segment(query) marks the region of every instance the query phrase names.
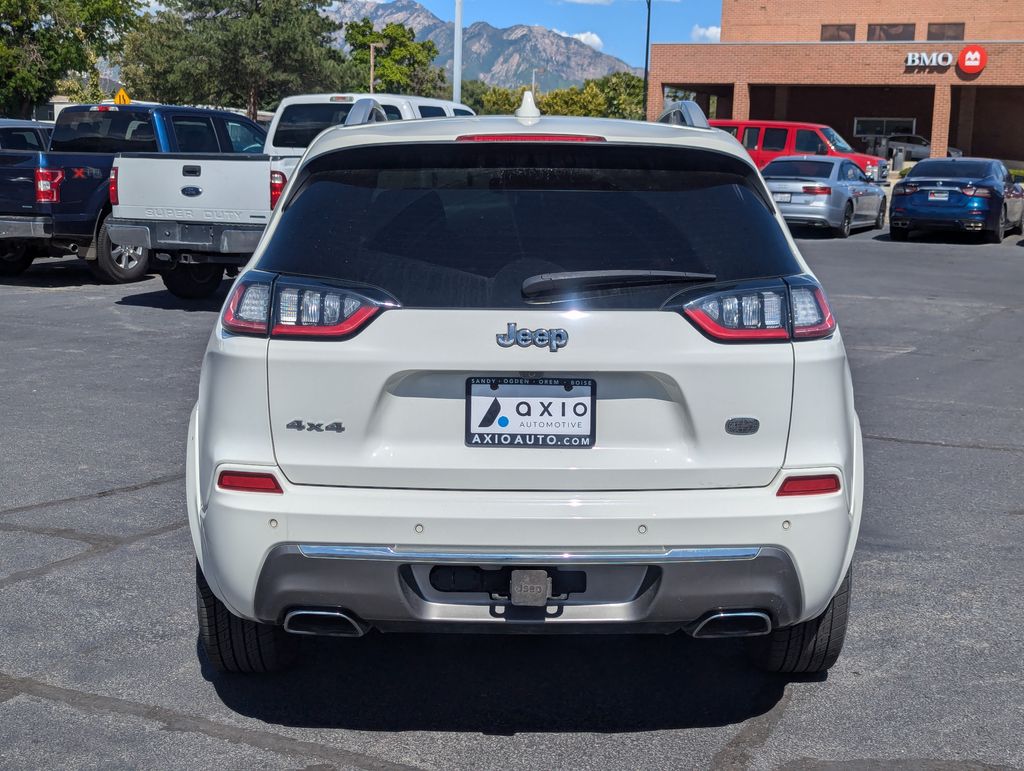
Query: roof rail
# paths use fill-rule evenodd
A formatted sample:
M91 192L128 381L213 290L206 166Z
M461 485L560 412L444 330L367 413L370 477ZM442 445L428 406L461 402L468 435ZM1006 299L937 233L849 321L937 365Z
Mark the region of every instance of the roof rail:
M383 109L377 100L372 98L362 98L355 101L344 122L343 126L349 126L360 125L379 122L387 122L387 117Z
M656 122L699 128L710 128L706 115L698 104L690 99L668 103Z

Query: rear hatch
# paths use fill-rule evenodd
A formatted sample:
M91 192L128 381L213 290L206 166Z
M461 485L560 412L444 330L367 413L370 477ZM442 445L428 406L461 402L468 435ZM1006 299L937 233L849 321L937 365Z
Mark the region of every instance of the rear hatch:
M597 143L455 142L348 149L319 157L305 166L257 268L275 277L274 334L268 346L269 405L276 459L288 479L299 484L460 489L599 490L766 486L783 464L790 421L794 356L788 336L784 277L801 271L752 167L731 156L701 150ZM713 339L682 313L687 303L726 323L752 326L753 341ZM315 336L317 318L352 313L346 340Z

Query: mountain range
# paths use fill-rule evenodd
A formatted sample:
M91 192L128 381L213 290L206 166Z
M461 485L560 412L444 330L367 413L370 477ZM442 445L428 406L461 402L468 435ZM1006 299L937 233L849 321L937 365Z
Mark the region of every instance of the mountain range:
M463 80L479 79L489 84L512 88L530 83L534 68L538 68L536 79L539 87L544 90L582 84L587 79L599 78L615 72L636 70L620 59L601 52L574 38L540 26L516 25L505 28L497 28L485 22L475 22L463 30ZM342 24L368 18L379 28L391 23L400 23L415 30L417 40L430 39L440 51L434 63L445 68L450 83L452 72L454 24L442 20L415 0L395 0L391 2L376 2L372 0L346 0L330 6L325 14Z

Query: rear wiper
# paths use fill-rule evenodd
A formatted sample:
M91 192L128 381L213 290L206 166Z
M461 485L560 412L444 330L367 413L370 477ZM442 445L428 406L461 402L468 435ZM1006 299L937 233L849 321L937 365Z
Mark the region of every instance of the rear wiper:
M600 270L596 271L577 271L539 274L527 278L522 282L521 292L524 297L528 297L576 289L607 289L631 286L712 281L716 279L716 274L691 272L648 270Z

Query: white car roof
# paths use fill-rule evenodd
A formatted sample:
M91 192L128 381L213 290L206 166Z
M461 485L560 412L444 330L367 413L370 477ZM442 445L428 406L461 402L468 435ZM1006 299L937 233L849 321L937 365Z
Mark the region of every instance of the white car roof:
M659 123L613 119L548 116L537 118L518 118L510 116L472 116L431 120L399 121L327 129L312 142L305 156L304 163L320 155L339 149L363 145L453 141L464 135L489 134L534 135L541 136L574 135L598 136L608 142L671 145L699 148L727 154L753 165L744 147L729 134L712 128L696 128Z

